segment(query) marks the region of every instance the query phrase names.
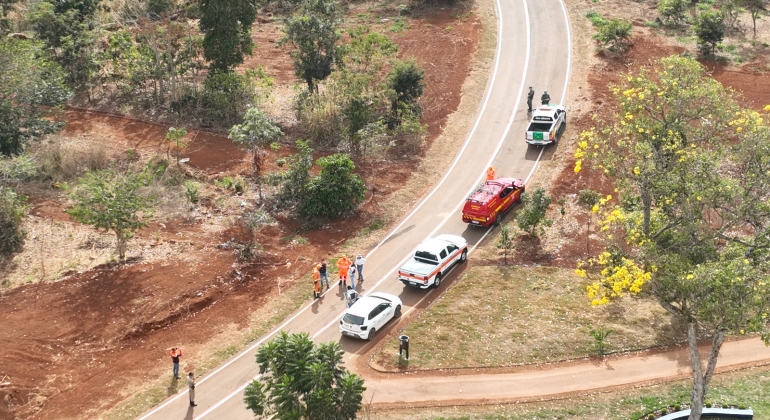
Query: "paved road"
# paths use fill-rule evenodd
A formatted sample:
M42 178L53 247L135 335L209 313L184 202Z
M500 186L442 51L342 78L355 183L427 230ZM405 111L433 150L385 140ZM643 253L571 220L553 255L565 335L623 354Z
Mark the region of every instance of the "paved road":
M480 106L476 122L456 159L439 183L384 241L367 256L365 293L377 290L399 295L404 303L404 313L409 313L417 304L438 292L407 289L394 279L394 271L421 241L438 233L452 233L464 236L471 245L479 244L488 230L467 228L460 220L460 205L473 188L480 183L486 168L493 164L499 175L529 179L534 172L543 148L529 147L523 140L527 119L524 97L528 86L533 86L537 92L536 100L546 87L554 101L564 102L570 63L570 36L566 10L560 0L496 0L499 20L497 53L485 96ZM242 389L258 372L254 360L256 346L271 338L272 333L197 382L197 408L189 408L186 392L170 398L140 419L253 419L243 404ZM348 360L366 351L371 343L340 337L336 324L345 307L341 292L333 287L321 300L310 303L289 318L280 328L289 332L309 332L314 339L323 341L340 340ZM379 403L381 396L395 395L384 390L397 383L385 381L378 385L372 402ZM432 399L434 394L420 391L421 399Z

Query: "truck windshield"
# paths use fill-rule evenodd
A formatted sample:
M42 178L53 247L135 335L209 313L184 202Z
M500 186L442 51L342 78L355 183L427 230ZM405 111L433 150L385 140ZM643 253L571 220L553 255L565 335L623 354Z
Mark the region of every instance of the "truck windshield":
M415 259L421 262L436 265L438 264L438 259L435 255L425 251L417 251L415 254Z

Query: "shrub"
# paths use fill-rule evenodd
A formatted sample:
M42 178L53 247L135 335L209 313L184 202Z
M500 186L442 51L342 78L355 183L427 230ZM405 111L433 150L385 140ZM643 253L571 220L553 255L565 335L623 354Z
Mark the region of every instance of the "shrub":
M0 186L0 257L4 257L20 250L23 246L26 234L22 228L23 219L27 208L25 204L26 197L20 196L13 190L4 186Z
M598 26L598 32L593 36L603 47L608 49L611 51L623 51L629 46L629 42L631 35L632 23L629 21L613 18L602 25Z
M591 190L582 190L578 192L578 204L582 206L587 209L591 209L594 205L598 204L601 198L601 194L595 191Z
M313 143L323 147L336 147L341 139L343 132L341 102L330 90L325 90L316 95L310 94L306 91L299 93L295 100L295 106L297 114L297 119L301 122L306 134Z
M667 24L672 24L677 25L685 23L687 18L686 14L688 6L688 2L685 0L660 0L658 4L658 12L662 19Z
M392 103L392 110L395 111L399 109L400 105L404 104L416 106L416 101L423 93L425 86L424 79L425 71L412 59L407 61L398 61L394 63L393 67L388 76L387 86L393 92Z
M344 154L337 154L320 158L316 161L321 168L320 174L309 182L306 193L300 201L298 210L302 216L307 217L335 218L344 213L353 211L365 196L365 184L358 174L351 173L355 167L349 156Z
M538 188L532 193L526 192L522 194L523 208L517 213L516 220L519 228L536 237L538 233L538 226L539 230L542 234L544 230L542 226L551 227L552 221L546 218L546 211L552 200L543 188Z
M192 205L197 204L199 200L199 190L198 186L195 182L189 181L184 182L184 194L187 201L189 203Z

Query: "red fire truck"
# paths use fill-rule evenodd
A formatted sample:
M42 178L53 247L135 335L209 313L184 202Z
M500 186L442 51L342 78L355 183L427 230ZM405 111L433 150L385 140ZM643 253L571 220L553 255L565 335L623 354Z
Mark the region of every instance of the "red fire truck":
M462 211L462 221L473 226L487 227L494 223L500 225L504 214L519 200L521 195L525 190L524 182L520 179L504 178L499 178L492 180L488 180L483 184L474 190L467 199Z

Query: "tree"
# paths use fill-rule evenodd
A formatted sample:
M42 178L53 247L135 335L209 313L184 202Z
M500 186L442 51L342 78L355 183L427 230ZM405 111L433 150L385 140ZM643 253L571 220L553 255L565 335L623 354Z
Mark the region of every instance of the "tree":
M0 0L0 36L3 36L7 33L11 31L11 23L7 17L10 11L14 10L14 4L19 2L19 0Z
M512 228L511 224L505 224L501 226L500 236L498 239L496 246L503 251L504 259L504 264L508 265L507 264L507 257L508 255L514 247L514 243L516 236L516 232Z
M580 266L577 274L593 278L587 292L594 305L603 304L627 295L648 295L687 326L686 334L693 374L690 418L699 420L722 343L727 333L762 332L765 343L769 340L766 315L770 310L770 287L766 281L770 268L770 213L767 199L770 194L770 129L757 112L740 109L720 83L706 76L703 67L692 59L673 56L622 78L623 82L612 89L621 107L611 120L581 134L576 155L579 163L586 159L616 182L620 205L605 199L600 205L604 220L599 224L608 244L603 252ZM704 372L697 342L704 338L711 340L711 348Z
M278 159L278 166L287 166L288 170L275 174L270 174L268 180L272 185L281 184L281 189L279 196L282 201L289 203L297 203L302 200L306 193L311 176L310 172L313 162L313 150L309 145L309 140L302 141L298 140L296 144L298 152L287 159Z
M228 138L242 148L248 149L252 156L253 176L258 185L260 202L263 198L262 193L262 167L265 154L264 147L276 139L283 134L280 128L272 123L266 114L256 107L252 107L246 113L243 118L243 123L234 125L229 132Z
M321 168L320 174L309 182L306 193L300 201L298 209L300 214L305 217L320 217L329 219L337 217L344 213L352 211L364 200L366 188L363 181L358 174L351 173L355 167L348 155L342 154L336 154L320 158L316 162Z
M254 45L251 36L251 28L256 19L258 2L254 0L199 0L199 8L201 16L199 23L199 27L204 36L202 45L205 60L211 62L210 69L214 72L229 72L242 63L245 55L251 55Z
M632 22L616 18L614 18L597 27L598 32L593 36L603 47L608 49L613 52L618 51L623 51L628 48L631 36Z
M128 241L137 230L147 225L155 201L154 197L146 197L139 193L139 189L148 183L145 173L119 173L108 170L104 171L90 171L80 179L77 186L69 192L74 204L66 210L75 220L101 230L114 232L116 236L116 249L120 260L124 261Z
M410 106L414 109L415 102L423 93L425 86L424 79L425 71L413 60L395 62L388 78L388 86L394 93L392 100L392 109L394 112L404 105Z
M290 54L292 58L296 76L306 82L309 93L318 93L317 82L324 80L332 73L333 69L343 64L341 47L336 44L341 37L338 29L342 21L342 15L339 9L339 3L335 0L307 0L302 3L300 15L286 19L283 30L285 35L279 40L279 45L290 44L295 48Z
M686 22L687 18L686 11L687 13L688 4L687 0L659 0L657 9L659 14L664 22L668 24L680 25Z
M21 153L28 141L58 131L64 124L55 119L55 112L71 95L65 84L63 72L59 66L47 58L41 44L29 41L3 38L0 42L0 155L10 156Z
M27 208L25 204L26 197L20 196L10 188L0 185L0 259L18 251L22 248L25 240L26 234L22 227L23 221Z
M697 44L700 52L704 55L711 55L715 54L718 45L723 41L726 30L726 27L723 15L720 11L708 11L700 14L697 18L695 26L695 31L697 38Z
M258 416L285 419L354 420L362 405L362 395L365 390L363 379L344 368L342 364L343 350L338 342L316 344L311 341L307 333L289 334L282 330L277 337L259 349L256 358L260 373L260 378L254 380L246 387L244 400L248 409Z
M539 231L542 233L544 226L548 227L552 225L552 220L546 218L546 211L552 200L543 188L538 188L532 193L525 192L522 195L523 208L517 214L516 219L518 227L533 236L537 236Z
M178 129L174 127L169 127L165 136L165 140L173 144L175 148L175 153L176 157L177 165L179 165L179 156L180 150L187 147L187 143L182 140L187 134L186 128L182 127Z
M767 12L767 0L741 0L744 7L748 10L750 14L752 19L753 29L753 34L755 38L757 34L757 29L756 22L762 12Z

